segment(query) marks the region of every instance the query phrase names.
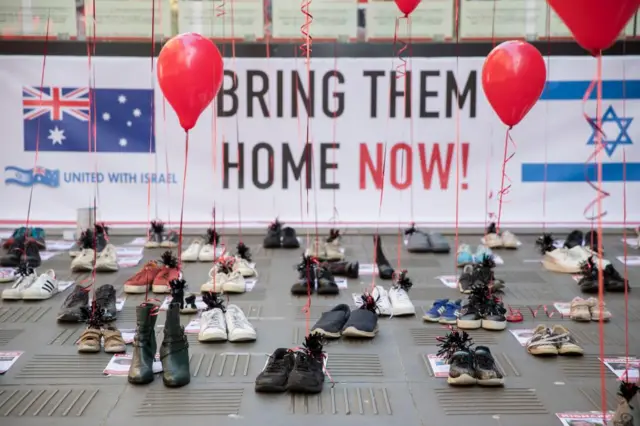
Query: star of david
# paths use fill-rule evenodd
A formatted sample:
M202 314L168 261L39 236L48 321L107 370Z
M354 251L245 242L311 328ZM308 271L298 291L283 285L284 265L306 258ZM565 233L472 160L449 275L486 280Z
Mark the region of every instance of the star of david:
M609 106L602 118L602 125L608 122L616 123L618 127L618 133L615 138L611 135L602 134L601 139L602 146L609 157L611 157L618 145L630 145L633 143L628 133L628 129L634 118L620 117L619 118L612 106ZM596 124L598 119L594 117L590 117L589 123L592 128L592 133L586 145L596 145L597 143L598 130Z

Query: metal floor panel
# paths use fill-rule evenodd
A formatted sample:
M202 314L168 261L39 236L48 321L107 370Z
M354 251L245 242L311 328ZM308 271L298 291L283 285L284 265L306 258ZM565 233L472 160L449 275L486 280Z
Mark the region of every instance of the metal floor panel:
M424 323L421 318L437 298L461 298L459 291L445 287L436 277L460 273L454 266L454 255L419 255L402 252L399 264L408 269L414 285L410 293L418 314L414 317L380 318L378 336L373 340L341 339L327 343L328 369L335 384L328 381L322 395L259 395L253 391L253 383L274 348L300 346L308 329L323 311L343 302L353 307L353 295L375 281L371 275L348 281L348 288L335 297L312 296L309 321L305 313L306 297L290 296L289 289L296 276L295 266L302 251L262 250L260 237L250 236L245 241L251 247L260 275L252 292L228 298L245 312L259 333L256 343L199 343L196 334L189 334L191 385L181 389L167 389L159 376L150 386L131 387L124 377L104 377L103 370L111 356L106 354L77 354L75 344L85 326L55 323L58 310L71 288L49 300L29 303L4 301L0 303L0 351L25 351L13 367L0 378L0 418L11 426L98 424L118 426L134 421L139 426L156 426L159 421L187 421L194 426L252 424L265 421L284 426L304 424L308 425L387 425L391 422L409 425L466 425L470 421L479 426L532 426L560 424L554 413L599 410L602 401L599 327L597 323L576 323L560 315L553 302L568 302L580 292L572 276L543 271L534 243L536 236L521 236L523 245L518 251L499 252L505 264L496 267L496 276L506 281L505 304L524 315L523 323L508 325L512 329L534 328L536 324L563 324L586 351L585 357L536 358L529 355L510 332L469 331L476 344L490 346L507 385L502 389L479 388L457 389L448 386L445 378L437 378L428 361L428 355L437 353L437 338L448 331L443 325ZM606 356L624 356L628 344L632 356L639 352L640 293L633 291L628 302L629 321L624 318L625 306L624 295L606 294L607 305L615 317L604 326ZM122 285L136 269L131 267L112 274L97 274L97 285L112 283L126 302L115 323L121 328L135 328L135 306L144 300L144 295L124 295ZM372 236L351 234L344 242L348 258L366 264L373 258ZM210 263L186 263L184 275L195 293L207 281ZM624 252L619 235L605 237L607 255L622 274L624 265L615 259ZM68 255L64 252L43 263L41 270L52 268L62 277L70 277ZM391 264L398 264L397 235L381 238ZM609 408L614 408L616 376L607 369L605 391ZM632 288L640 279L640 267L628 267ZM164 249L145 250L145 260L159 258ZM461 236L461 242L478 245L479 236ZM115 244L123 244L133 238L114 237ZM234 246L237 238L226 235L228 247ZM162 311L157 319L157 326L164 325L165 315ZM158 326L157 337L160 344L164 334ZM184 325L195 316L182 316ZM82 281L88 274L73 277ZM162 301L167 295L155 295ZM375 278L377 284L389 285Z

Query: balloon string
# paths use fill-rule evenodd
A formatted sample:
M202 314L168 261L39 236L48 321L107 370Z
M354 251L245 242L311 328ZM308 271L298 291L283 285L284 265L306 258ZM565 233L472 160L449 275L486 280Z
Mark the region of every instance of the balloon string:
M97 33L96 35L96 13L95 0L93 0L92 7L92 35L87 40L88 73L89 77L89 148L90 152L94 157L94 172L96 176L98 175L97 136L97 104L95 96L95 70L93 66L92 58L95 54ZM93 216L93 266L97 261L97 210L99 191L99 183L96 179L95 190L93 197L93 210L91 213ZM91 280L86 288L91 294L90 298L92 302L96 302L96 293L94 285L96 281L97 272L95 266L91 273ZM91 303L92 315L95 315L96 303Z
M395 79L403 89L403 104L406 108L406 102L408 94L407 67L407 62L406 55L408 52L409 44L402 39L399 35L400 29L400 20L405 20L408 30L410 23L410 19L408 15L396 19L396 22L394 36L394 48L397 48L396 55L399 59L399 63L396 67L396 72ZM398 228L397 249L397 269L401 271L401 263L403 239L403 232L399 218ZM405 176L405 156L403 152L400 175ZM411 107L410 105L409 115L411 116ZM402 190L399 194L402 200ZM401 200L400 204L403 204Z
M585 92L582 102L583 106L583 115L585 119L589 124L594 132L595 139L595 145L594 152L588 158L585 163L585 179L587 183L596 193L596 197L588 203L583 212L586 219L591 221L595 220L599 220L607 214L607 211L599 212L595 215L587 213L599 204L603 200L611 195L602 189L601 185L594 184L591 178L590 168L590 163L598 164L599 156L604 149L602 142L602 137L604 133L601 127L601 122L600 118L601 112L601 100L597 100L596 111L596 120L591 119L586 111L586 106L588 101L592 96L598 85L601 79L601 56L597 56L597 67L596 78L592 80Z
M179 266L178 270L182 273L182 262L180 254L182 253L183 237L183 227L184 211L185 199L186 185L188 165L189 141L189 131L185 131L185 154L183 174L180 217L179 228L178 256L179 262Z
M510 132L512 128L507 129L504 145L504 152L502 168L501 188L498 194L498 213L496 229L499 233L502 214L502 209L504 201L504 197L509 193L511 186L512 181L506 172L507 163L514 157L515 153L516 145L511 136ZM514 152L508 154L509 143L513 144Z
M336 159L336 152L338 148L337 137L337 119L338 105L336 93L337 89L338 71L337 48L337 40L334 44L334 56L333 79L333 91L332 89L333 100L332 135L333 144L332 145L333 150L332 155L333 164L337 164ZM332 191L332 196L333 208L331 221L332 221L334 227L337 227L337 223L339 216L336 199L337 191L335 187ZM336 167L334 167L332 171L333 177L333 183L337 182Z
M627 167L626 150L623 146L623 238L625 242L624 245L624 265L625 301L625 359L626 363L625 370L628 372L630 368L629 351L629 300L628 287L626 284L628 281L628 268L627 261L628 255L627 232ZM622 81L622 99L623 117L626 117L626 71L625 62L622 63L622 72L623 76ZM623 42L623 58L626 54L626 37Z
M233 80L233 86L237 88L238 84L236 57L235 19L235 1L231 0L231 36L232 58ZM237 147L238 167L238 172L239 176L242 176L244 172L244 166L242 161L239 161L241 153L239 117L236 112L235 117L236 143ZM237 201L238 215L239 241L241 244L243 240L242 215L242 191L238 191Z
M490 189L491 176L490 169L491 162L493 155L493 143L491 143L486 162L486 167L487 171L485 181L485 192L486 196L485 203L485 220L484 224L485 234L488 227L488 220L493 220L495 213L489 210L490 208L490 202L493 198L493 190ZM491 32L492 48L496 48L497 41L495 35L495 24L496 16L497 0L494 0L492 8L492 17ZM491 126L491 139L493 142L493 126ZM455 156L458 157L458 152Z
M168 142L166 139L164 144L165 158L165 168L167 177L166 181L167 195L167 223L170 229L172 225L171 216L171 207L172 203L171 198L171 184L168 178L170 172L169 161ZM163 103L162 107L163 121L163 135L167 135L166 128L166 99L163 94Z
M548 121L546 119L545 121L544 153L544 165L542 195L542 218L543 216L542 226L543 232L546 232L547 219L547 209L548 165L548 153L549 131ZM549 4L546 5L547 13L545 27L545 31L547 39L547 85L551 75L551 8ZM550 102L545 102L545 116L549 118L549 112Z
M459 91L455 91L456 96L455 121L455 135L456 181L455 222L455 246L457 251L459 247L460 238L459 231L459 227L460 187L460 171L461 161L460 154L461 150L460 143L460 114ZM460 2L455 0L455 22L456 40L455 44L456 60L456 80L459 76L459 62L460 14ZM455 259L453 259L453 274L457 276L457 263Z
M155 93L154 59L155 55L155 1L152 0L151 15L151 46L150 59L151 83L152 93ZM149 172L151 173L153 166L153 162L156 161L156 156L153 155L153 143L155 124L155 119L154 98L152 94L150 102L151 118L150 122L149 145ZM149 223L151 219L150 215L151 205L151 183L152 179L148 179L147 188L147 223ZM150 238L150 226L147 232L147 238ZM157 164L156 162L154 172L157 172ZM157 197L156 198L156 207L158 202Z

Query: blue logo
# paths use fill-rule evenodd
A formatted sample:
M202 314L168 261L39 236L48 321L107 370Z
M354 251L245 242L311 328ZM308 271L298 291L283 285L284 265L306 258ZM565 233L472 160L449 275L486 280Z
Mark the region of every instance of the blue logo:
M31 187L37 185L41 185L52 188L56 188L60 186L60 171L37 166L30 169L24 169L13 166L5 166L5 184L8 185L13 184L25 187Z
M597 164L572 163L522 163L522 179L523 183L546 182L576 182L597 181L598 169ZM602 136L603 147L608 157L612 157L618 147L634 144L629 135L629 130L634 118L621 116L610 104L602 115L602 125L614 123L606 130L616 129L610 134L606 132ZM582 100L590 81L548 81L540 101L577 101ZM605 101L640 100L640 80L610 80L603 82L602 99ZM604 182L640 181L640 163L607 162L602 164L602 178ZM591 134L587 141L586 145L595 146L598 133L595 117L589 117L589 123L591 130ZM589 100L596 100L596 94L594 90Z

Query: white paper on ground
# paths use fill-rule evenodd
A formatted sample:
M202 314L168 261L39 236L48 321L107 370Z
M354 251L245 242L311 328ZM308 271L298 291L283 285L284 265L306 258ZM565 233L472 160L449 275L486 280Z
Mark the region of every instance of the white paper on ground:
M624 256L618 256L617 258L620 262L624 264L626 263L627 266L640 266L640 256L627 256L626 261L625 263L625 259Z
M348 282L347 278L341 277L336 277L335 280L335 282L339 289L343 289L343 290L348 288Z
M129 242L127 245L132 246L143 246L146 244L147 240L147 238L145 237L136 237L136 238Z
M47 240L46 242L46 246L48 251L66 251L71 249L71 248L75 243L74 241L58 240Z
M198 318L190 321L185 328L185 333L194 334L195 334L199 333L200 329L200 318Z
M630 246L636 248L638 247L638 238L628 238L625 240L624 238L620 240L624 243L625 243Z
M10 352L0 352L0 374L6 373L23 353L22 351L14 351Z
M133 247L117 246L116 248L116 252L119 257L133 257L142 256L143 254L143 247Z
M439 378L447 378L449 374L449 365L445 359L434 354L428 354L427 357L431 368L434 374L434 377Z
M116 309L118 312L122 311L123 308L126 301L126 299L117 299L116 302Z
M371 264L360 264L359 269L359 274L362 275L373 275L378 273L378 270L377 265Z
M352 294L353 301L356 307L361 307L363 303L361 295L363 294L353 293Z
M129 370L131 366L132 358L132 354L115 354L111 359L105 368L103 372L105 375L112 376L127 376ZM158 355L156 355L152 367L154 373L158 373L162 372L162 365Z
M452 276L448 275L446 276L439 276L435 278L439 280L439 281L447 287L449 288L456 289L458 286L458 277L456 276Z
M246 278L245 281L245 292L249 292L253 290L258 281L258 279L252 278Z
M616 358L605 358L600 360L620 379L627 382L637 382L639 378L640 359L633 357L626 358L624 357L620 357Z
M63 292L64 291L76 283L73 281L58 281L58 290L59 292Z
M137 257L124 257L118 258L118 266L122 268L124 268L133 267L138 265L142 259L142 255Z
M570 314L570 306L571 306L570 302L555 302L554 305L555 309L563 316L569 316Z
M502 265L504 264L504 260L498 255L497 256L494 252L493 257L493 259L496 265Z
M0 282L4 282L11 281L15 278L15 269L13 268L0 268Z
M207 305L203 302L202 297L203 296L196 296L195 305L196 303L196 308L201 311L206 309ZM167 310L172 300L172 296L167 296L164 300L160 307L160 310L165 311Z
M511 333L516 339L521 346L525 347L530 338L533 337L533 330L529 329L508 329Z
M594 411L590 412L578 412L558 413L555 414L564 426L572 426L576 424L588 424L591 426L604 426L602 420L602 411ZM609 412L605 415L605 419L607 423L611 420L613 416L613 412Z
M121 334L123 339L125 342L125 344L129 344L133 343L136 332L136 330L134 329L120 329Z
M44 251L40 252L41 261L46 261L50 259L59 254L61 253L59 252Z

